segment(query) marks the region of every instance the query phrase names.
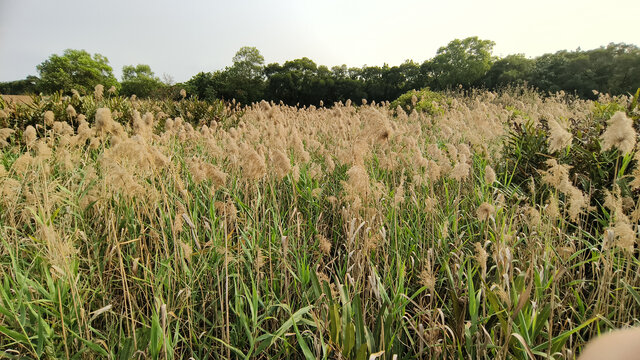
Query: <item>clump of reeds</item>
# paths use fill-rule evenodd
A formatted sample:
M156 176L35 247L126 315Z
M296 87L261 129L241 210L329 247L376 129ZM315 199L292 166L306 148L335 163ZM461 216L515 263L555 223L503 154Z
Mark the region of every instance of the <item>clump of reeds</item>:
M606 151L613 148L617 148L621 153L625 154L632 151L636 143L636 133L633 127L633 121L623 112L617 111L607 122L608 125L605 132L601 135L601 150Z
M104 92L104 86L101 84L97 84L94 89L94 98L96 101L97 102L102 101Z
M601 198L586 185L589 179L559 158L572 149L571 127L563 119L589 119L590 101L567 102L565 97L542 98L533 93L450 93L435 115L389 108L387 103L340 103L301 108L263 102L243 107L229 102L220 117L197 118L196 101L181 91L179 103L123 97L97 86L91 100L74 91L74 96L32 111L30 126L0 130L0 354L26 358L107 357L189 358L211 353L213 357L270 358L394 358L480 358L573 357L599 329L628 326L638 321L637 290L637 233L640 154L624 156L628 171ZM529 189L521 189L501 163L505 129L530 122L543 128L543 119L550 119L548 145L552 154L540 168L532 170ZM601 138L604 150L617 149L623 154L635 151L635 136L624 113L614 114ZM592 202L607 212L595 212Z

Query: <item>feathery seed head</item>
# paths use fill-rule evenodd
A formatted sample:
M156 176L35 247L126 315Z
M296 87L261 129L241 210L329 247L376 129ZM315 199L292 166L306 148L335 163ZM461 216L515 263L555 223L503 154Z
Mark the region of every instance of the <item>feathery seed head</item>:
M266 175L266 168L264 156L260 155L254 148L250 146L245 143L243 143L240 148L242 156L241 160L242 164L241 165L244 177L248 180L258 180L262 178Z
M95 86L94 91L94 97L96 101L100 101L103 99L104 87L102 84L99 84Z
M7 128L2 128L4 129L0 129L0 149L9 145L7 141L8 138L14 133L15 133L15 130Z
M487 202L483 202L478 208L476 212L476 215L479 221L485 221L487 220L495 214L495 207Z
M366 170L363 166L359 165L353 165L347 172L348 179L347 184L349 185L350 189L354 191L354 193L359 195L364 198L369 191L369 176Z
M276 176L279 180L287 176L291 170L291 164L289 158L283 151L277 149L271 152L271 158L274 170Z
M613 148L617 148L621 153L626 154L632 151L636 142L636 133L633 127L633 122L623 111L617 111L607 122L607 128L601 137L602 144L601 151L606 151Z
M70 104L69 104L66 109L67 116L71 119L76 117L76 111L74 107Z
M95 119L95 126L97 131L103 132L107 132L111 130L111 124L112 120L111 115L111 109L104 107L97 109Z
M549 199L544 211L547 216L552 219L557 219L560 215L559 207L558 204L558 200L556 196L552 195Z
M44 121L47 126L52 126L54 122L55 116L53 112L49 110L44 113Z
M565 149L571 144L572 140L572 134L567 131L565 127L559 123L556 119L552 119L548 121L550 133L548 140L549 151L554 152Z
M487 184L493 184L496 180L496 174L493 168L489 165L488 164L485 168L485 173L484 177L486 185Z
M454 179L460 182L461 181L465 180L469 175L471 166L465 162L460 162L456 164L451 172L450 176Z
M30 125L28 125L23 134L25 143L26 143L27 147L31 147L34 144L37 137L36 131L34 127Z
M525 220L525 221L530 227L534 227L539 226L542 222L540 212L534 207L530 206L526 206L524 210Z
M61 238L53 227L48 225L42 225L39 230L39 237L45 244L47 248L46 257L53 269L61 276L67 276L71 275L71 264L74 260L78 252L70 238Z
M487 268L487 264L488 256L487 252L480 242L476 242L475 245L476 255L475 253L475 258L479 265L481 270L481 275L483 279L486 279Z
M317 233L316 238L319 244L319 248L324 255L330 255L331 249L331 242L325 237Z
M435 288L436 283L436 279L433 273L430 269L425 269L423 270L422 270L419 276L419 280L421 285L425 287L430 291L433 292Z

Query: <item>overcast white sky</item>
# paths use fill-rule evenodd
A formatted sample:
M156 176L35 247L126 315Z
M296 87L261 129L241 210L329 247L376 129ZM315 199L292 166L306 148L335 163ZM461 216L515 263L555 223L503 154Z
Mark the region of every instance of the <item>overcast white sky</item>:
M0 81L10 81L37 74L36 66L54 53L61 54L67 47L105 54L119 79L122 66L141 63L148 64L159 77L166 73L178 81L185 81L200 71L214 71L229 65L234 54L241 46L255 46L261 51L267 63L285 61L306 56L323 65L397 65L408 59L420 62L433 57L439 47L456 38L474 36L495 41L494 55L503 56L519 52L531 57L563 49L592 49L615 41L640 45L639 19L640 1L544 0L490 0L428 1L406 0L383 1L375 0L287 0L280 1L252 0L215 1L195 0L172 1L165 0L0 0Z

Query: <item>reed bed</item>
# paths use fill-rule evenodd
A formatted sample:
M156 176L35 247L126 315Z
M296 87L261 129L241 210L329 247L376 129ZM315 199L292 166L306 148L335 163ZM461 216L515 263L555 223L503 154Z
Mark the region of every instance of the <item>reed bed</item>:
M530 91L450 93L428 114L382 104L352 104L299 108L264 102L245 107L231 104L219 109L220 117L170 116L163 106L186 109L189 98L170 104L117 97L98 88L93 96L54 97L28 109L0 102L0 123L13 124L0 131L0 358L262 359L395 359L426 358L495 359L574 358L591 338L610 329L638 325L640 310L637 222L640 178L633 113L601 110L630 108L632 98L603 98L599 102L583 101L560 94L544 98ZM611 172L600 197L565 159L580 140L577 130L608 121L596 136L603 143L600 153L609 154ZM544 146L549 149L535 167L527 168L523 128L545 131ZM27 114L32 124L24 126L9 120Z

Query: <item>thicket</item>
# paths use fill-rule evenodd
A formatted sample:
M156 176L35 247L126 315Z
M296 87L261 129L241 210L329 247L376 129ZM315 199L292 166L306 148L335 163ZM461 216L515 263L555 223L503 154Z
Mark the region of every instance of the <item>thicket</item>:
M561 91L585 99L597 100L597 96L593 91L615 95L631 95L640 85L640 49L634 45L613 43L593 50L560 51L531 59L519 54L498 58L492 55L493 41L472 37L461 40L456 39L439 49L434 57L421 63L408 60L397 66L367 66L359 67L335 66L331 68L317 64L307 57L287 61L283 64L265 64L264 59L255 47L243 47L234 56L232 65L217 71L198 73L183 84L173 84L170 79L160 80L148 65L124 66L121 83L116 80L106 58L99 54L92 55L82 50L68 50L62 55L55 54L38 66L39 76L13 82L0 83L0 94L41 93L49 94L62 89L68 95L73 88L85 96L99 83L115 87L122 95L177 100L177 90L185 88L188 95L211 101L215 99L232 100L245 104L266 100L293 106L306 106L351 101L358 104L364 99L377 102L392 101L408 91L427 87L435 91L480 88L498 90L506 87L527 85L546 95Z

